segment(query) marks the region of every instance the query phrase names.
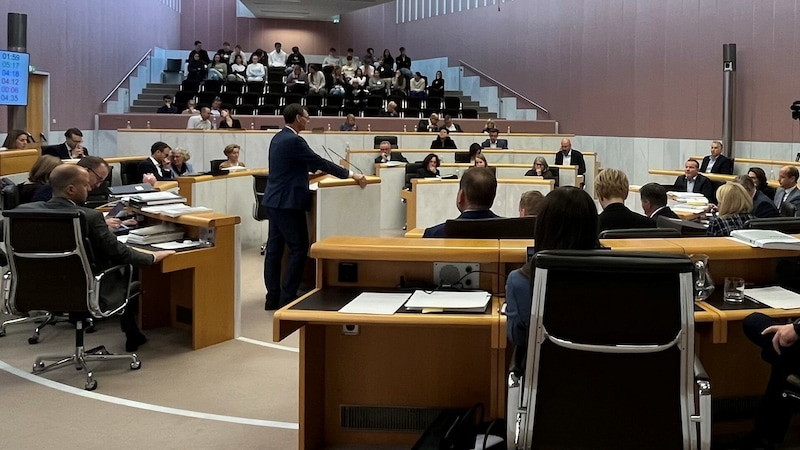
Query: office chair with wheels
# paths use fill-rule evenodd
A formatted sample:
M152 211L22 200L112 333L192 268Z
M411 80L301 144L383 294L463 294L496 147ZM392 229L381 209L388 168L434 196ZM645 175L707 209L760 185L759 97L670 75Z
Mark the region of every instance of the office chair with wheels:
M528 216L524 217L495 218L481 219L450 219L445 222L444 233L444 238L481 239L532 239L534 236L536 221L536 216Z
M633 228L631 229L614 229L602 231L599 235L599 239L623 239L646 238L680 238L681 234L680 231L674 228Z
M789 234L795 234L800 233L800 217L776 217L774 218L754 218L747 221L744 226L745 229L755 229L774 230Z
M84 348L85 323L90 318L105 318L121 313L138 292L132 293L132 267L128 265L117 266L101 271L94 268L91 244L86 236L88 230L85 217L80 210L21 210L3 211L5 226L4 233L10 268L4 280L3 292L8 292L8 303L13 314L25 314L38 310L45 310L57 314L68 314L75 324L76 344L74 353L70 355L48 355L36 357L32 373L41 374L58 368L70 366L87 372L85 390L96 390L97 383L87 363L94 361L125 360L133 371L142 367L136 354L111 354L103 345L88 350Z
M684 255L624 252L560 250L540 252L534 256L535 271L528 343L524 374L514 398L509 388L510 415L516 448L554 449L559 448L609 448L628 449L659 448L710 449L710 383L694 353L694 301L691 260ZM695 387L699 394L699 413L695 403Z
M269 219L266 208L261 205L266 189L268 179L268 175L259 175L253 174L253 190L255 201L253 209L253 216L255 220L260 221L267 220ZM264 256L266 249L266 239L260 249L260 254Z

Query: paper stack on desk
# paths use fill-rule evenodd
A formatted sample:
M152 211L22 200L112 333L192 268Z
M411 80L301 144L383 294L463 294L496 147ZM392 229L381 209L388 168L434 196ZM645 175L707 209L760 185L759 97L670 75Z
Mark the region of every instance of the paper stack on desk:
M340 313L359 314L392 315L404 304L409 297L409 293L389 293L363 292L339 310Z
M162 224L133 230L128 234L127 243L132 244L147 245L183 239L184 232L172 225Z
M150 193L145 193L131 196L129 200L130 206L140 208L148 206L185 203L187 199L171 192L154 192Z
M745 288L745 296L760 303L775 309L791 309L800 308L800 294L788 290L779 286L773 286L761 288Z
M480 313L484 313L492 295L485 291L435 291L431 292L418 290L412 294L411 298L405 304L406 310L428 312Z

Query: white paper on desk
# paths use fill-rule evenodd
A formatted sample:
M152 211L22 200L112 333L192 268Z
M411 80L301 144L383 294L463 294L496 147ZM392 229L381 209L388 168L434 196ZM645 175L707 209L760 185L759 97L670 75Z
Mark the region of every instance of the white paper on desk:
M409 293L387 293L363 292L338 311L341 313L363 314L392 315L404 304L409 297Z
M745 289L745 296L750 298L760 303L775 309L791 309L800 308L800 294L790 291L779 286L772 286L770 287Z
M319 186L319 183L317 182L313 183L312 182L309 186L309 191L317 191Z
M117 241L124 244L127 243L128 237L128 235L119 235L115 237L119 240Z
M416 290L406 304L406 309L441 309L445 310L464 309L476 309L485 308L492 295L485 291L439 291L429 292Z
M168 242L153 244L150 246L157 248L165 250L175 250L196 247L202 244L198 241L191 241L187 242L181 241L171 241L173 242Z

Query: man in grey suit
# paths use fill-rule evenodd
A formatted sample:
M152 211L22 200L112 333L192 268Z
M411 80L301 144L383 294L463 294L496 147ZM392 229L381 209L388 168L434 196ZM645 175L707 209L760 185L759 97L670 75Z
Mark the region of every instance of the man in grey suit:
M781 187L777 189L774 199L774 203L777 209L780 211L782 206L786 201L794 205L796 210L800 211L800 192L797 188L797 184L799 173L797 167L793 166L784 166L780 169L779 174L778 181Z
M508 141L505 139L498 139L499 131L497 128L489 129L489 139L487 139L481 144L482 148L493 149L508 149Z

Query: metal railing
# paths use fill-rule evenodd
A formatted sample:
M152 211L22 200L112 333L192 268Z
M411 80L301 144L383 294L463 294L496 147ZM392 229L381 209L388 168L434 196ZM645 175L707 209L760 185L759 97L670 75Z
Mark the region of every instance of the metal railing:
M105 104L118 90L122 86L124 82L128 80L130 76L134 73L142 63L152 55L153 49L151 48L140 58L126 74L116 85L106 97L102 100L101 104Z
M462 60L459 60L459 65L466 68L472 72L496 85L499 88L530 104L539 110L543 112L549 117L549 110L532 100L526 97L518 92L478 69Z

